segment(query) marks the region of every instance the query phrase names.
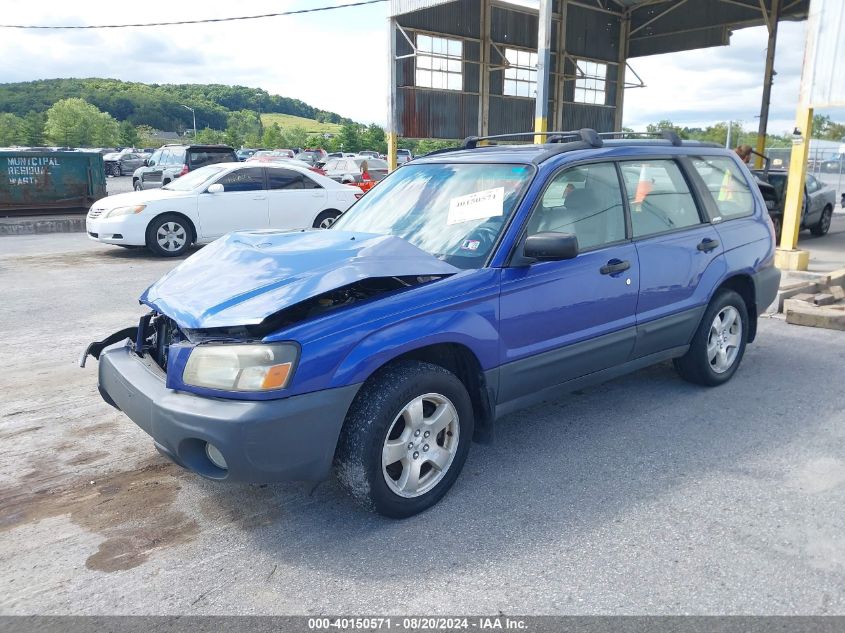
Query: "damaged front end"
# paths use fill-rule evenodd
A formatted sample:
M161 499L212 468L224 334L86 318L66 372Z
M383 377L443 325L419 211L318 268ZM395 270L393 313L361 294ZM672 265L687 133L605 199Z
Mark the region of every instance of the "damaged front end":
M165 315L154 312L150 312L141 317L139 325L121 330L110 335L103 340L90 343L83 352L79 360L79 366L85 368L87 357L91 356L98 360L104 349L115 344L128 339L130 348L140 357L148 354L161 369L166 371L169 346L187 339L174 321Z

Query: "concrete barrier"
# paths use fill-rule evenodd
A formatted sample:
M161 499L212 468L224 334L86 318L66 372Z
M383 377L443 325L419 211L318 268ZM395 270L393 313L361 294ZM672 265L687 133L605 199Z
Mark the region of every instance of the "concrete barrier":
M0 218L0 236L27 235L53 233L72 233L85 232L86 215L80 214L76 215L35 217Z

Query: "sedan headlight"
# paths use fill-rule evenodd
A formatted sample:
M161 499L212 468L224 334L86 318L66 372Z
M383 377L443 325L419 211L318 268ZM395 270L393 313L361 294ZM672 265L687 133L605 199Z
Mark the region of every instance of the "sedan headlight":
M106 212L103 217L114 217L141 213L146 207L146 205L135 205L129 206L117 207Z
M269 344L217 344L199 345L192 350L183 373L183 382L188 385L230 391L259 392L284 388L292 375L298 352L297 346L287 343L273 343Z

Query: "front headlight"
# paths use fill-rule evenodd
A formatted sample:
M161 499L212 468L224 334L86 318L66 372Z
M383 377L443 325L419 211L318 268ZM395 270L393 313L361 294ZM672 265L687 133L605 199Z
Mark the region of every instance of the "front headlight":
M103 217L114 217L141 213L146 207L146 205L135 205L129 206L117 207L106 212Z
M230 391L260 392L284 388L292 375L298 352L297 346L287 343L272 343L268 344L217 344L199 345L192 350L183 373L183 382L188 385Z

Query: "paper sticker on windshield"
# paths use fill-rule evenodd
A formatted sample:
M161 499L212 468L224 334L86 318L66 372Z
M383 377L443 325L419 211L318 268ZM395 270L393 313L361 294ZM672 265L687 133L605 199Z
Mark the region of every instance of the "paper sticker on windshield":
M480 244L480 240L472 240L468 239L464 240L460 248L463 250L474 251L478 250Z
M485 190L462 196L452 198L450 202L447 220L448 225L499 216L503 216L504 186L492 189Z

